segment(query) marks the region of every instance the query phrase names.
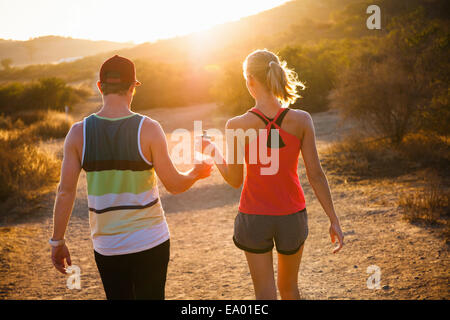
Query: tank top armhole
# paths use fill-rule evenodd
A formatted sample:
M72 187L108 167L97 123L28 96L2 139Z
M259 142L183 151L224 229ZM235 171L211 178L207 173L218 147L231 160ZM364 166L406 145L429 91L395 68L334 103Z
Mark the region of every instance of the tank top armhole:
M86 116L83 120L83 141L82 154L81 163L81 167L83 167L85 160L86 142Z
M143 123L145 119L145 116L142 116L139 124L137 136L137 141L139 153L143 161L144 161L151 166L153 166L152 162L148 161L145 157L142 151L141 146L141 130Z

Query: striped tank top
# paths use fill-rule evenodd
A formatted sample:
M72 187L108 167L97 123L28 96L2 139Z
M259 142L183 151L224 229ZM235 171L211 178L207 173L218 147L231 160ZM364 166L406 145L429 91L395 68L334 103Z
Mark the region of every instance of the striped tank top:
M94 250L103 255L117 255L133 253L143 251L159 245L169 239L169 231L160 201L157 183L157 178L152 163L145 159L140 146L140 132L145 116L134 113L128 116L120 118L106 118L93 114L83 120L83 144L82 167L86 173L90 227Z

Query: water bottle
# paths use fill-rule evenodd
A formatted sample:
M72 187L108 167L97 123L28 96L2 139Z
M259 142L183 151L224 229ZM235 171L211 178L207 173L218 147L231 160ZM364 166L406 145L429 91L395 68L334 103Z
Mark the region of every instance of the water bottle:
M203 130L203 135L196 141L195 146L194 157L197 163L203 161L209 163L213 163L213 158L212 160L211 156L203 154L202 151L202 141L203 139L211 141L211 137L207 135L207 130Z

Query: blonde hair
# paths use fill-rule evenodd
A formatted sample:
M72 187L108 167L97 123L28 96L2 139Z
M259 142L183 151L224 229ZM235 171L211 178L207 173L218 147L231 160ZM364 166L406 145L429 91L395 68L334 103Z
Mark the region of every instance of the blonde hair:
M267 88L272 94L281 101L283 105L288 105L294 103L297 99L302 97L297 92L297 87L300 87L302 91L306 87L298 78L297 73L293 70L287 67L287 63L284 61L280 61L280 58L274 53L265 49L263 50L257 50L248 55L243 64L244 73L244 77L247 78L247 75L251 75Z

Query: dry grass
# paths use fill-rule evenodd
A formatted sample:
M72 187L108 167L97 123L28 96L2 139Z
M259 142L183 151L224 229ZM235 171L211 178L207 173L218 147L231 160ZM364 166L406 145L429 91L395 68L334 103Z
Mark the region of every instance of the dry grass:
M420 223L422 222L431 225L439 225L444 226L444 234L446 238L446 243L450 242L450 225L449 221L450 215L450 192L444 188L439 182L434 182L424 188L417 190L413 193L406 193L399 196L398 204L402 211L404 219L412 223Z
M33 141L29 136L20 134L18 131L0 131L0 157L2 160L0 163L0 200L17 196L28 199L32 199L38 194L42 187L55 182L58 177L59 161L51 155L46 154L39 150Z
M406 189L411 190L398 193L396 202L404 219L411 223L420 224L425 227L436 227L445 239L446 243L450 243L449 200L450 196L449 189L450 180L448 173L450 159L449 142L446 138L419 132L406 136L401 145L391 145L384 139L363 139L352 136L345 138L341 141L332 145L328 149L323 158L325 167L330 171L342 176L347 180L362 181L381 184L385 181L390 181L394 179Z
M337 143L330 146L323 157L325 165L332 168L338 173L353 177L357 179L366 178L377 178L396 177L420 168L431 168L443 175L447 175L450 158L450 143L443 137L428 135L422 133L410 134L404 139L403 143L397 146L389 144L387 139L374 139L368 138L362 139L355 135L349 136Z
M64 113L52 111L48 111L44 118L34 123L27 129L29 134L34 137L38 137L45 140L53 138L64 138L67 134L69 130L73 123L72 117L64 115Z
M399 173L404 161L401 155L398 151L386 148L386 141L382 140L361 140L351 136L341 141L331 145L322 157L325 166L331 168L336 172L356 179L385 176L389 174Z
M299 285L302 296L307 299L448 299L449 259L436 228L423 228L407 223L400 218L397 196L405 190L397 179L383 179L383 185L368 179L359 182L331 184L336 206L346 237L346 244L339 254L332 254L332 246L328 233L328 220L308 183L304 174L304 168L300 163L299 172L308 205L310 234L306 243L299 274ZM191 190L179 195L168 194L160 182L161 201L165 210L171 234L171 259L168 272L166 291L166 299L254 299L253 286L244 254L234 246L232 239L234 220L238 207L240 190L227 186L218 171L214 169L212 176L195 184ZM0 229L0 241L4 250L0 249L0 299L105 299L100 278L96 267L90 238L85 173L81 174L77 198L66 235L73 263L81 268L81 290L69 290L66 285L67 277L57 273L51 263L48 246L43 245L51 235L52 210L55 194L50 194L41 202L42 208L33 213L33 217ZM224 128L226 119L218 119L210 116L211 108L206 106L175 111L164 109L152 110L149 115L161 120L168 134L169 150L173 150L177 141L171 140L169 132L178 127L192 129L192 118L205 120L204 128ZM324 148L340 133L334 130L337 119L331 112L313 116L317 131L319 155L323 155ZM381 290L369 290L366 285L368 275L365 269L371 265L377 265L382 269ZM61 139L44 143L59 150L63 147ZM327 176L333 182L336 174L327 172ZM415 188L419 182L415 179L410 187ZM274 254L274 265L278 255Z
M31 202L39 199L39 197L53 188L58 179L59 174L60 162L55 156L44 151L39 148L39 140L46 140L52 138L63 138L67 133L72 123L72 118L66 119L65 114L53 111L28 113L24 116L25 122L20 117L14 120L10 117L0 117L3 129L0 129L0 205L2 213L1 220L10 219L18 213L22 214L32 210ZM32 123L29 127L24 123ZM21 210L22 206L29 210ZM19 205L25 202L26 206Z

